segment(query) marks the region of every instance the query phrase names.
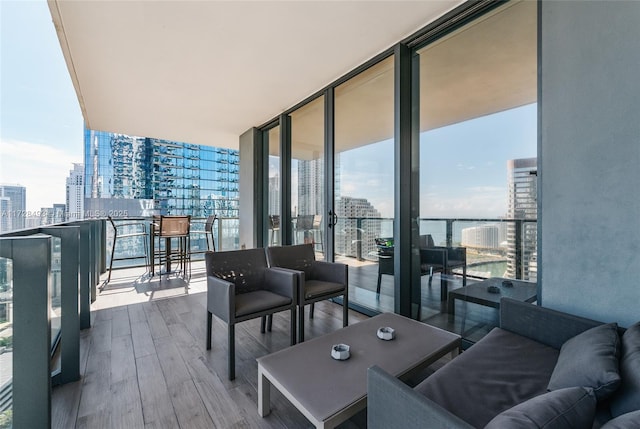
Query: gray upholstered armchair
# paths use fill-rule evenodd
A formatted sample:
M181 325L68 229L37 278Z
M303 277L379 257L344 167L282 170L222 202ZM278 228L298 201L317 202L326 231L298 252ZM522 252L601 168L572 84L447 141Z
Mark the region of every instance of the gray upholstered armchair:
M344 264L319 261L315 261L315 254L312 243L291 246L275 247L267 247L267 253L270 266L283 268L289 270L295 270L298 275L298 328L299 342L304 342L304 306L311 303L310 317L313 318L313 303L330 298L343 295L343 326L348 326L348 266Z
M264 248L244 250L220 252L206 252L205 257L207 276L207 332L206 349L211 349L212 314L228 324L228 367L230 381L235 378L235 324L244 321L287 310L291 310L291 346L296 343L296 326L295 321L297 298L297 274L287 271L268 268Z

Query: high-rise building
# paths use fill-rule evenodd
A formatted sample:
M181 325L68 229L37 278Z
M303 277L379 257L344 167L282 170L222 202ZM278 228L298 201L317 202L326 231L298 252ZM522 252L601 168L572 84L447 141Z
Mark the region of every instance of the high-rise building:
M80 220L84 218L84 165L80 163L74 163L73 168L70 172L66 180L66 219L64 220L71 221Z
M507 165L508 183L508 199L507 218L521 220L537 220L537 158L509 160ZM521 270L522 278L534 281L537 277L537 227L536 222L521 222L521 257L517 258L516 238L518 230L515 222L509 222L507 226L507 277L516 277L517 271ZM521 261L522 267L517 266L517 260Z
M26 206L26 188L20 185L2 184L0 187L0 215L0 232L5 232L25 228Z
M299 160L297 164L298 168L298 214L305 215L323 215L323 204L324 174L323 157L311 160Z
M85 217L101 217L106 216L121 217L148 216L154 214L190 215L196 217L205 217L214 213L221 217L238 217L238 205L239 153L235 150L218 148L144 137L138 137L85 129L84 200Z
M503 223L496 224L488 224L465 228L461 232L461 245L464 247L479 249L498 249L503 245L506 238L506 231Z
M277 174L269 178L268 189L268 193L269 203L268 201L269 213L271 215L280 215L280 181L279 174Z
M375 238L380 237L381 227L380 213L366 198L356 198L345 196L341 196L336 202L335 210L340 224L340 234L336 234L335 241L335 250L337 254L349 256L353 256L365 258L376 251Z

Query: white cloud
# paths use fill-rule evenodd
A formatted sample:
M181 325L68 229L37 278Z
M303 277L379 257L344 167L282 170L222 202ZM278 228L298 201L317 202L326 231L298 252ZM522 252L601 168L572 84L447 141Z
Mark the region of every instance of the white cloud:
M36 211L43 207L50 207L55 203L65 203L65 181L72 167L72 163L82 161L57 148L42 144L9 139L0 139L0 183L19 184L26 187L27 205L26 210Z

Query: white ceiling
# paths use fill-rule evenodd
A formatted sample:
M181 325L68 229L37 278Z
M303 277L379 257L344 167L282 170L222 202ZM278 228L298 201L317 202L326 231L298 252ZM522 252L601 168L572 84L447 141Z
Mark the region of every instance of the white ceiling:
M237 148L239 135L251 127L262 124L460 4L462 0L422 1L160 1L48 0L51 13L87 126L92 129L224 147Z
M420 84L420 131L427 131L532 103L537 100L537 4L531 1L511 1L476 20L419 50ZM394 65L391 56L336 88L335 96L335 151L340 152L392 138L394 130ZM323 155L324 138L323 101L319 99L292 113L292 156L296 159L313 159ZM276 145L271 147L272 155L278 152ZM278 138L276 133L269 140Z

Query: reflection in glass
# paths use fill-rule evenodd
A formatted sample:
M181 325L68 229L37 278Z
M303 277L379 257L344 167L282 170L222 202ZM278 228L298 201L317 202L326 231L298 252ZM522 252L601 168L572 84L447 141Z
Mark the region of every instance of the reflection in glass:
M312 243L317 253L316 259L324 259L323 234L326 222L325 216L324 185L324 97L320 97L291 113L292 151L291 174L292 178L291 195L291 207L293 238L294 244L305 243Z
M465 248L468 284L482 278L507 277L536 280L536 221L537 87L536 2L509 2L418 50L420 75L420 234L431 234L435 246ZM422 316L425 321L455 330L440 314L448 290L463 286L461 267L434 277L433 284L444 282L444 289L429 286L422 280ZM476 316L485 323L497 318L497 312L482 307ZM456 325L461 316L456 312ZM467 320L467 328L475 325Z
M62 265L61 248L61 239L58 237L52 237L51 271L52 273L52 284L50 290L51 316L51 350L53 350L59 339L61 328L61 312L62 296L61 269Z
M276 126L265 133L269 153L268 162L268 246L281 245L280 211L281 201L281 190L280 165L281 161L280 154L280 127Z
M12 289L13 285L13 274L12 259L0 258L0 397L12 398L13 358L13 293ZM0 408L0 427L12 427L12 406L10 405L6 408Z
M338 217L338 222L335 228L335 260L349 265L350 302L386 312L394 310L394 289L393 276L381 275L380 294L376 293L379 270L379 250L375 238L393 238L394 198L394 145L393 141L394 123L394 84L393 57L389 57L335 88L335 211Z

